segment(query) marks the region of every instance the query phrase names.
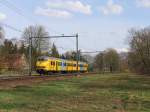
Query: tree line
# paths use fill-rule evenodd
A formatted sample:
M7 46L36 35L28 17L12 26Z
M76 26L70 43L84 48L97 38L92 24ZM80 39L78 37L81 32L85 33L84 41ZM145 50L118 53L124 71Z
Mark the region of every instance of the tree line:
M92 64L92 69L90 70L93 70L101 72L135 72L141 74L149 74L150 72L150 27L145 27L147 28L138 29L134 28L130 30L129 31L128 35L129 45L129 51L126 53L118 53L115 49L111 48L107 49L92 57L93 58L94 58L92 62L90 60L91 56L89 55L82 55L82 54L81 50L79 53L80 57L80 61L89 62L91 66ZM40 25L31 25L33 26L26 27L23 32L20 39L25 40L20 42L19 46L18 47L18 43L13 43L13 41L5 38L5 32L2 26L0 26L0 55L1 60L5 58L7 58L7 62L8 60L9 62L8 55L13 54L23 54L25 55L27 60L29 59L28 55L29 47L29 38L32 37L37 37L32 39L32 64L34 67L38 56L44 55L59 58L72 60L76 60L77 55L75 51L67 51L66 53L60 54L55 43L51 43L51 42L52 41L47 38L41 38L44 37L49 36L49 34L45 27ZM86 58L86 57L90 57L90 58Z
M102 52L97 55L96 55L94 63L95 69L102 72L105 71L114 72L123 71L127 71L134 72L140 74L150 74L150 27L146 27L140 29L134 28L130 29L128 35L129 50L127 53L123 53L123 55L122 55L115 50L113 49L108 49L103 52Z
M108 72L114 73L115 72L126 72L130 71L128 69L127 62L128 64L126 56L124 59L124 55L127 53L118 53L115 49L111 48L110 48L108 49L107 49L103 51L96 55L94 59L94 63L93 65L96 71L103 73Z

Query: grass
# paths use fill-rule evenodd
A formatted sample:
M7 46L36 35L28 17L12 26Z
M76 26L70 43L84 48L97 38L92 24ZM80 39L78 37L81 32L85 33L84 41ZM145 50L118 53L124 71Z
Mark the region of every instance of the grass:
M45 82L40 84L28 86L16 86L15 88L5 89L0 89L0 112L150 112L150 77L146 76L139 76L131 74L107 74L105 75L95 75L79 77L75 77L71 79L65 79L61 81L53 81Z

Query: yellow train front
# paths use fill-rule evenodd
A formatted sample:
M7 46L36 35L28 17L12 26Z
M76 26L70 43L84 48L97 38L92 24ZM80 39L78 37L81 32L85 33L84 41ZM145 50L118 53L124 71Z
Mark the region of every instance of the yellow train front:
M71 73L75 72L79 71L77 72L81 72L83 73L88 71L88 64L84 62L79 62L78 65L78 71L77 68L77 61L73 61L67 60L56 58L44 56L40 56L42 57L39 57L36 63L36 71L41 74L48 74L61 72L62 73Z

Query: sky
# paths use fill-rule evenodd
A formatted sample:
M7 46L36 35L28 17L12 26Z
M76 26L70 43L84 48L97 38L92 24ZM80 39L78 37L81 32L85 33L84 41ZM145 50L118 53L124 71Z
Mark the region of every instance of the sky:
M10 25L16 28L17 30L22 31L28 26L38 24L45 26L50 35L59 35L63 34L68 35L73 35L77 33L79 34L79 48L83 51L102 51L108 48L114 48L119 51L125 51L129 48L128 43L128 38L129 36L128 31L132 28L141 28L146 27L150 25L150 0L0 0L0 23ZM60 52L65 52L69 50L75 50L75 38L63 38L59 39L51 39L51 42L54 42L57 46ZM22 33L9 28L4 26L5 32L7 38L21 38Z

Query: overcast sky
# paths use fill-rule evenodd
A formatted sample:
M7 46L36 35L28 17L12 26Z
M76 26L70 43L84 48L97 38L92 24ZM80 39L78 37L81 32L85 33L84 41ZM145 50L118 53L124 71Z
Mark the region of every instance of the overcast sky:
M128 47L127 40L128 34L128 30L133 27L144 27L150 25L150 0L0 0L0 22L8 24L20 30L22 30L29 25L38 24L44 25L47 29L48 32L52 35L61 35L59 34L71 35L79 32L79 47L84 51L90 51L103 50L112 47L120 51L125 51ZM73 50L75 49L75 39L68 39L56 39L52 40L56 43L60 51ZM5 28L7 38L11 38L15 37L19 38L21 35L21 33L12 30L8 28Z

